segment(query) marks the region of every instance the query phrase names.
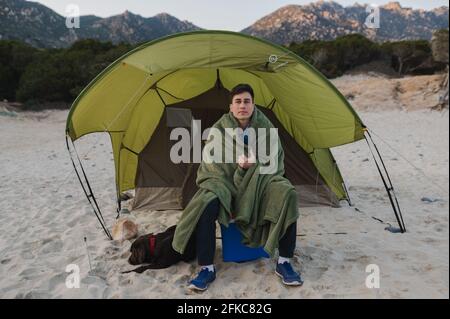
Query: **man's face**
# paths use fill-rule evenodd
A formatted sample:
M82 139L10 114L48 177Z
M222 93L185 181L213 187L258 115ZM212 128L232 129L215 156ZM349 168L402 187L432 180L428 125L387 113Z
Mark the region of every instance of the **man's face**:
M252 115L254 110L255 104L254 106L253 100L249 92L244 92L233 96L232 101L230 105L230 110L236 119L240 120L244 120L249 119Z

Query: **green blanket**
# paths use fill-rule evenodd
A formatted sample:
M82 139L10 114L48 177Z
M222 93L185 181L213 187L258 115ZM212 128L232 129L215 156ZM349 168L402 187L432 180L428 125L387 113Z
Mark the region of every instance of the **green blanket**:
M275 155L277 165L271 174L262 174L261 168L269 166L270 157L256 152L256 163L246 170L239 167L236 161L229 163L212 163L205 160L205 154L198 170L196 183L200 188L185 208L177 225L172 245L177 252L183 253L187 242L192 234L202 213L211 200L218 198L220 202L220 210L217 221L227 227L232 216L243 236L243 243L250 247L258 247L263 246L265 251L272 257L278 245L279 240L284 234L289 225L298 219L297 196L295 189L289 181L284 177L284 154L279 138L274 141L278 143L278 151ZM243 148L245 154L249 155L248 146L243 143L241 138L233 137L227 140L226 135L232 136L227 128L238 128L239 124L231 112L222 116L220 120L212 127L221 132L223 149L230 146L228 142L232 139L234 148L233 158L236 158L236 144ZM257 133L256 145L263 140L258 132L258 128L266 129L266 146L270 142L269 128L275 128L262 112L256 108L250 120L250 127L254 128ZM205 147L214 140L211 132ZM222 155L225 160L225 150Z

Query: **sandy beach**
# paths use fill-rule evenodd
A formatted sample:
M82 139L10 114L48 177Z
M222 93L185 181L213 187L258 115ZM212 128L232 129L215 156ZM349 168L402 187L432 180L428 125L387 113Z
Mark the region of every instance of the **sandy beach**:
M275 260L264 259L243 264L222 262L220 239L216 253L217 279L204 294L193 293L186 289L188 279L196 270L196 262L179 264L163 270L148 270L141 274L120 272L134 268L127 263L131 241L119 242L107 239L88 204L77 179L66 149L64 131L68 111L45 111L37 113L0 112L0 208L0 298L449 298L449 112L430 111L430 107L436 103L437 95L433 86L439 82L431 76L389 80L382 77L355 75L334 80L335 85L348 97L362 119L372 132L390 173L399 200L407 230L406 234L392 233L384 229L389 225L397 224L380 177L364 140L332 149L348 187L354 207L342 202L341 208L319 207L300 209L297 245L293 265L302 272L305 282L301 288L283 286L275 273ZM116 218L113 158L108 134L93 134L81 138L76 144L107 224L111 228ZM131 216L139 226L139 234L162 231L177 222L181 211L134 211ZM366 266L376 264L380 272L380 289L366 287ZM78 265L80 272L80 288L70 288L66 286L68 264Z

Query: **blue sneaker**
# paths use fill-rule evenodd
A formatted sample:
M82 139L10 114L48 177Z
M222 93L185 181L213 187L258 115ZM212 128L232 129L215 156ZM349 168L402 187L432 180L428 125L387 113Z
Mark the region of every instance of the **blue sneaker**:
M196 278L192 279L189 283L189 284L188 288L194 290L203 291L207 289L209 284L214 281L216 277L216 273L214 269L214 271L210 271L206 268L202 268L200 272L197 274Z
M277 264L275 273L282 278L282 280L283 284L293 286L300 286L304 283L299 273L295 272L290 263L288 262L281 263L283 264L277 263Z

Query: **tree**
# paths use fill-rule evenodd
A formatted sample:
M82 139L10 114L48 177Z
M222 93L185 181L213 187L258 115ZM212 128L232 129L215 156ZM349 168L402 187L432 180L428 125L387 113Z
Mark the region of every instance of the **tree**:
M405 74L410 72L424 62L427 58L431 57L431 48L429 43L425 40L417 40L413 41L408 41L390 42L386 43L381 46L382 50L391 57L392 61L392 67L400 74Z
M16 98L16 91L22 74L28 65L32 62L34 55L38 50L26 44L15 41L0 41L0 99L15 100Z

